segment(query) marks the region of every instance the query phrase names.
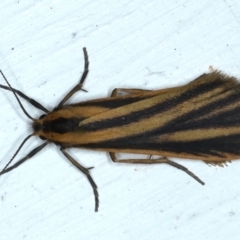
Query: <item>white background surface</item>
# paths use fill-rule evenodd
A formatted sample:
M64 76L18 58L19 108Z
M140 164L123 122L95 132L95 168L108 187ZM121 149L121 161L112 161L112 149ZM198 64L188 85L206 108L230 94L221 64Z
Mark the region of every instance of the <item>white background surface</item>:
M209 72L210 65L240 79L240 2L236 0L214 1L207 0L197 1L159 1L155 0L89 1L28 1L6 0L0 2L0 67L13 86L39 101L51 110L78 80L83 70L83 58L82 47L87 47L90 60L90 72L84 88L89 92L76 94L72 101L77 101L108 96L115 87L157 89L184 84L205 72ZM0 239L134 239L159 239L163 240L176 239L212 239L239 239L240 210L240 162L236 161L226 168L210 167L200 161L173 159L190 169L205 181L206 185L202 186L181 171L165 165L137 165L113 164L106 153L74 149L69 151L77 160L86 166L93 166L92 175L98 185L100 196L100 208L98 213L94 213L94 200L91 187L85 178L65 159L54 145L50 145L35 157L10 173L0 177ZM0 168L4 167L25 136L31 132L30 121L23 114L11 93L1 90L0 99L0 139L1 153ZM16 160L22 157L41 142L38 138L32 138L24 148ZM24 102L24 105L35 118L43 114ZM5 84L1 77L0 83Z

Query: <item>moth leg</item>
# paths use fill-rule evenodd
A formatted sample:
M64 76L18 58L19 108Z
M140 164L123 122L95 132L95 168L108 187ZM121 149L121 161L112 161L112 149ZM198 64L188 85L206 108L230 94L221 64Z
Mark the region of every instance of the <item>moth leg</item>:
M130 95L136 95L136 96L140 95L140 96L144 94L148 94L149 96L153 96L161 94L171 93L176 90L179 91L179 87L172 87L174 88L169 88L157 90L147 90L137 89L133 89L117 88L112 91L111 97L122 96L124 93L126 96L126 93ZM123 94L120 94L121 93Z
M165 157L162 157L158 159L153 159L149 158L145 159L117 159L116 154L111 152L110 151L110 156L113 162L122 163L126 163L143 164L158 164L163 163L168 164L172 166L177 168L178 169L183 171L189 175L201 184L203 185L206 184L193 173L190 171L185 167L179 164L172 161Z
M135 94L139 94L148 93L152 91L150 90L134 89L117 88L116 88L112 91L111 97L113 97L120 96L122 92L122 94L125 94L126 93L130 95Z
M91 176L89 170L93 168L94 167L88 168L83 167L81 164L80 164L67 153L63 147L61 147L60 150L70 162L84 174L88 179L92 187L94 193L95 201L95 212L97 212L99 207L99 195L97 190L97 186Z
M89 69L89 63L87 51L85 47L83 48L84 58L84 70L80 79L79 83L66 95L58 105L58 107L59 107L63 106L66 101L74 95L77 91L81 90L86 91L82 89L82 88L84 81L86 78L88 74L89 70L88 67Z
M157 90L147 90L137 89L133 89L117 88L112 91L111 97L115 97L120 96L124 94L133 95L148 94L146 93L151 94L151 96L162 94L167 94L165 93L171 92L171 93L176 90L179 91L179 87L171 87L173 88L168 88ZM205 78L207 74L202 74L194 80L189 83L190 84L191 84L196 81L199 81L200 79Z

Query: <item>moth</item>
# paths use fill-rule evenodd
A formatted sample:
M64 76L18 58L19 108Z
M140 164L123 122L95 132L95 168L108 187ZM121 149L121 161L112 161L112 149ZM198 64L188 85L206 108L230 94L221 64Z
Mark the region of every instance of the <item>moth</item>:
M202 160L207 163L221 166L225 163L240 158L240 84L235 78L225 75L218 71L213 71L208 74L204 74L187 84L179 87L157 90L124 89L120 88L114 89L110 97L92 100L71 104L66 103L73 95L80 90L84 91L83 84L89 72L89 62L86 48L83 49L85 63L83 73L79 82L62 100L51 112L39 103L11 86L1 70L1 73L8 86L0 85L0 88L11 91L14 95L25 115L32 120L32 126L33 132L25 138L13 156L0 173L2 175L14 169L35 155L50 143L56 144L64 156L87 177L94 193L95 201L95 212L99 207L99 197L97 186L90 174L90 169L83 166L67 153L66 148L83 148L109 152L112 162L142 164L156 164L165 163L184 171L204 186L203 181L185 167L167 158L174 157ZM31 136L37 136L44 140L42 144L14 164L11 163L25 143ZM22 98L45 113L37 119L33 118L24 108L18 97ZM152 158L134 159L118 159L115 153L127 153L153 155L160 156L156 159Z

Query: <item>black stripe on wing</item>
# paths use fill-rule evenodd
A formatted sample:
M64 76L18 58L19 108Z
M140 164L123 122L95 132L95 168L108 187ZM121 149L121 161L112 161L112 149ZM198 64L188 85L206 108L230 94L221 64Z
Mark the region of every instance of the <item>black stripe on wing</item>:
M177 105L190 100L195 97L205 93L213 90L225 84L227 81L220 79L215 79L214 81L204 82L191 88L186 91L184 91L175 97L169 98L146 109L142 109L140 104L140 110L133 111L129 114L117 117L89 123L81 126L81 131L85 131L87 132L101 130L118 127L126 125L146 119L150 117L154 117L154 115L170 110L172 108L177 107Z

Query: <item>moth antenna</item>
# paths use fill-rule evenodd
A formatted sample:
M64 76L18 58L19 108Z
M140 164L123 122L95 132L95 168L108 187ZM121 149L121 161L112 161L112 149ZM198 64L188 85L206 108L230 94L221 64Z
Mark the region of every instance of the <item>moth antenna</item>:
M20 151L23 146L27 141L30 137L34 136L34 133L31 134L24 139L16 151L13 156L5 166L0 173L0 177L1 176L3 172L4 172L14 159L17 155L19 151Z
M14 90L11 86L10 84L1 70L0 69L1 74L9 87L13 93L19 104L22 110L26 116L30 119L34 121L38 120L30 116L23 106L20 100Z

